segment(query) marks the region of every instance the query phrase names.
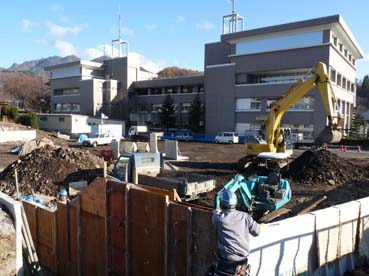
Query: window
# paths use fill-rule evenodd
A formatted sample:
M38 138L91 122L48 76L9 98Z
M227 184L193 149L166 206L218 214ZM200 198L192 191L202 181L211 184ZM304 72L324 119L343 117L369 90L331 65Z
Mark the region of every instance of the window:
M181 112L186 113L190 111L192 104L193 103L182 103L181 106Z
M259 98L239 98L237 99L236 100L236 111L260 111L261 109L261 99Z
M177 91L176 87L169 87L165 88L165 93L168 94L176 94L177 92Z
M181 93L193 93L193 87L191 86L181 86Z
M39 117L39 120L42 121L48 121L48 118L46 117Z
M73 95L79 95L80 93L80 89L78 88L70 88L66 89L54 89L54 94L52 95L56 96Z
M314 98L310 97L304 97L300 99L289 109L296 111L297 110L310 110L308 111L314 110Z
M315 31L313 32L308 32L281 36L277 37L260 39L250 41L246 41L240 42L236 44L236 54L248 54L264 52L271 51L276 51L285 49L307 47L312 46L321 45L323 41L323 31Z
M344 53L345 57L349 56L348 55L348 52L345 48Z
M336 82L336 71L332 66L330 69L330 79L332 82Z
M350 63L352 60L352 55L350 53L349 58Z
M345 77L343 77L342 84L342 88L345 89L347 88L347 81Z
M59 104L54 104L54 108L56 112L79 112L80 110L80 104L72 103L57 103Z
M63 117L59 117L58 120L60 122L64 122L65 120L65 118Z
M337 37L333 36L333 43L336 47L337 45L338 41Z
M160 88L152 88L151 91L151 95L161 95L162 93L162 89Z
M148 95L148 89L146 88L140 88L135 90L138 96L139 95Z
M248 75L248 81L246 76L246 80L242 79L242 75L236 76L236 81L245 81L251 84L264 83L286 83L295 82L299 79L303 79L308 71L303 70L305 71L287 72L272 73L264 74L252 74Z
M352 59L352 64L355 65L355 59Z
M351 88L351 83L348 79L347 81L347 88L346 88L349 92Z
M343 52L343 44L339 44L339 48L340 52Z
M355 92L355 85L353 82L351 85L351 92Z
M138 104L137 107L137 111L140 112L147 112L147 105L145 104Z
M153 104L151 105L152 109L152 112L158 112L160 109L162 105L163 104Z
M337 82L336 82L338 86L341 86L342 84L342 75L339 73L337 73Z
M204 91L204 85L198 85L198 93L203 93Z

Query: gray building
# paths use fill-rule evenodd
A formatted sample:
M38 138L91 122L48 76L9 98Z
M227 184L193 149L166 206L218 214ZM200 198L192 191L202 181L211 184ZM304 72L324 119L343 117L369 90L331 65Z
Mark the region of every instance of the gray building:
M206 111L206 133L215 134L219 131L237 131L242 135L245 131L260 129L261 122L265 117L272 101L290 88L298 79L303 77L314 65L318 61L324 62L328 66L330 75L342 114L345 116L345 128L349 128L353 109L355 105L355 63L357 59L363 58L363 52L341 16L337 15L321 18L221 35L220 42L212 43L205 45L205 69L204 76ZM300 100L285 114L281 123L282 127L290 127L295 131L303 132L308 136L316 136L327 122L322 101L316 87Z
M52 112L67 112L95 116L102 112L113 118L129 120L134 124L145 124L155 128L159 126L158 111L168 93L175 102L178 128L187 128L188 111L195 97L199 96L205 108L205 124L206 134L214 135L221 131L237 131L242 135L247 131L260 129L261 123L268 113L270 104L291 87L296 81L304 76L319 60L327 65L341 113L345 118L345 128L349 128L355 102L355 86L356 60L363 58L363 52L341 16L337 15L245 31L241 28L234 28L233 19L237 18L238 22L243 18L234 13L230 17L230 28L220 36L220 41L205 45L204 75L163 79L153 79L157 75L144 70L138 63L126 58L108 60L103 63L89 62L82 61L47 67L51 74L51 88L53 92L51 99ZM327 123L326 115L318 92L315 88L287 111L281 122L282 127L288 127L297 132L302 132L307 136L316 136Z
M128 99L128 90L133 81L155 78L157 74L149 72L141 67L138 61L133 58L122 57L120 58L108 59L102 62L82 61L78 61L46 67L45 70L50 71L51 101L51 113L68 113L85 115L90 116L97 116L103 113L112 118L116 118L125 120L129 118Z

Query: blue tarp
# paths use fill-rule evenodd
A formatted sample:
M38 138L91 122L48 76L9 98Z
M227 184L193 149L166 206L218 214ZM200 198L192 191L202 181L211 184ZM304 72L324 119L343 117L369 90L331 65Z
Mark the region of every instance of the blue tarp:
M27 196L21 196L21 200L24 201L33 202L41 204L43 203L43 200L38 198L33 198L33 196L31 195Z

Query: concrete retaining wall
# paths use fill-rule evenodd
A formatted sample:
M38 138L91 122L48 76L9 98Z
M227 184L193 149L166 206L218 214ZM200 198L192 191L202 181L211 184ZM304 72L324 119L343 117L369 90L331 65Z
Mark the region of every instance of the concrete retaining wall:
M357 264L365 263L369 261L369 198L358 200L317 211L304 215L290 218L274 223L269 224L262 228L260 236L251 239L251 246L253 249L250 256L250 261L253 275L295 275L299 274L308 275L343 275L344 272L353 270Z
M0 131L0 143L2 142L6 142L25 141L29 141L35 139L36 139L36 130L18 130L14 131Z
M22 248L22 226L21 207L21 203L12 199L12 198L5 194L1 192L0 193L0 204L4 205L13 217L16 233L16 265L18 273L18 275L23 275L23 269ZM0 273L1 275L1 270Z

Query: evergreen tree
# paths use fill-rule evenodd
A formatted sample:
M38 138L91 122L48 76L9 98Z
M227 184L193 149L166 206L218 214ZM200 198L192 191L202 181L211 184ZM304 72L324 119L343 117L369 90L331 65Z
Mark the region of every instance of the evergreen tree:
M366 136L366 123L365 121L357 110L356 109L353 113L353 117L349 136L356 139L363 138Z
M194 132L200 132L204 130L204 121L205 113L201 103L200 97L196 96L193 101L189 111L188 121L189 129Z
M366 75L363 80L361 87L363 89L369 89L369 76L367 75Z
M168 129L176 126L176 120L177 122L176 113L175 115L176 108L173 100L171 96L168 94L164 100L163 104L162 105L159 109L159 116L160 124L168 133Z

